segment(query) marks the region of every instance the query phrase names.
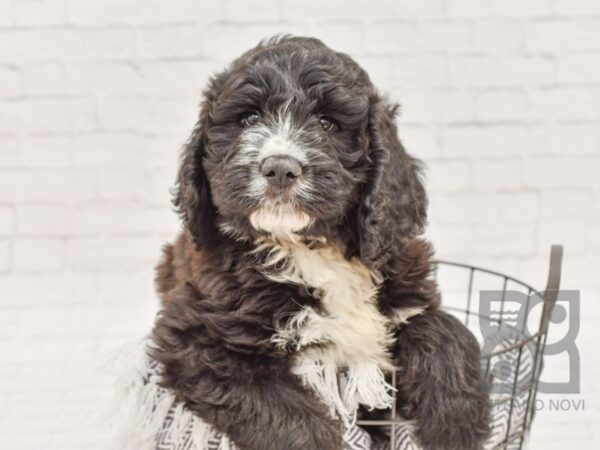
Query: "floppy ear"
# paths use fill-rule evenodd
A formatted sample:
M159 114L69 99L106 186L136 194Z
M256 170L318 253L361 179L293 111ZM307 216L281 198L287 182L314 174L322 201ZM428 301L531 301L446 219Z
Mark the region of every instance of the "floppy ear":
M371 165L367 181L361 197L358 213L358 224L360 255L364 262L373 268L378 269L392 257L399 255L406 241L422 232L426 223L427 199L421 179L421 163L408 155L399 140L394 120L397 112L397 106L392 106L377 96L371 100L368 128L369 157Z
M198 248L204 247L211 242L218 236L215 221L216 210L212 201L209 184L202 164L204 155L205 135L200 121L196 125L191 136L182 153L173 202L185 226L189 231L195 243Z

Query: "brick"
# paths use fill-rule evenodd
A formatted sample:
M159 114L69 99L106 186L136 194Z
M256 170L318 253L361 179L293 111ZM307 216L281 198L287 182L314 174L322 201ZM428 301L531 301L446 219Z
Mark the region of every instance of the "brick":
M65 0L20 0L14 3L14 13L15 21L18 25L31 26L58 25L66 23L66 7Z
M596 172L600 162L600 157L575 158L563 157L541 157L537 158L530 158L525 163L526 185L534 188L561 187L571 188L573 187L588 188L591 186L598 186L599 182L596 176Z
M21 157L18 140L15 136L7 135L0 135L0 147L2 150L0 153L0 167L18 167L21 163ZM1 116L2 112L0 110L0 123L1 121Z
M435 212L440 223L454 225L462 224L466 225L477 224L484 225L489 224L500 225L518 223L522 224L534 222L537 216L539 201L537 195L532 192L516 192L515 193L469 194L439 195Z
M23 72L25 91L28 95L41 95L64 94L66 87L66 79L65 70L62 64L57 62L42 62L38 63L31 63L27 65L27 69Z
M132 303L127 303L118 305L89 306L85 308L81 308L76 316L77 320L72 321L70 328L73 336L90 337L105 335L105 329L110 327L111 335L118 336L128 337L132 335L139 336L146 332L147 329L152 326L155 311L155 307L140 308L140 306ZM138 319L134 322L130 319L138 315ZM83 392L90 392L87 389Z
M5 170L0 177L0 202L26 202L43 200L54 201L69 201L94 199L98 194L96 171L90 170L75 169L69 170Z
M433 18L435 19L443 17L445 15L444 8L444 4L443 0L422 0L417 3L411 0L397 0L392 3L396 17L403 19L429 19Z
M0 239L0 273L8 272L11 264L10 257L10 242L7 240Z
M130 62L87 62L71 64L68 68L68 79L67 81L69 93L76 94L130 93L139 91L143 92L148 90L145 86L145 80L139 70Z
M108 96L101 100L99 110L100 122L108 130L131 130L148 132L167 131L176 131L187 134L196 121L198 110L197 99L188 97L176 98L172 96L155 96L132 95L120 96Z
M387 21L374 24L368 28L367 36L370 51L376 53L409 54L419 54L425 52L438 52L440 48L444 48L447 53L466 52L471 49L471 30L468 24L458 23L431 22L415 23L407 22Z
M401 124L399 128L399 132L400 138L404 145L411 154L421 158L428 158L440 156L441 152L439 133L431 127L405 125Z
M225 17L227 21L236 21L244 23L255 21L275 21L279 19L281 6L279 0L227 0L225 3Z
M596 84L600 82L600 65L596 63L600 57L600 51L595 53L570 55L566 55L561 58L558 64L558 81L565 84L574 84L583 83Z
M403 122L428 124L433 123L452 123L456 122L461 123L473 121L475 118L475 99L473 93L469 91L430 89L420 89L409 88L393 91L393 98L399 99L401 106L401 118Z
M6 104L0 114L0 128L13 129L19 129L26 132L63 132L82 131L94 129L96 125L95 108L94 100L88 98L25 98Z
M534 224L515 223L498 225L489 223L485 225L458 225L454 226L446 225L442 227L430 227L428 234L436 246L436 254L443 258L451 257L455 260L463 260L467 258L477 258L481 256L490 257L520 257L531 256L535 250L537 230ZM437 204L432 202L430 210L435 211Z
M129 236L125 237L95 238L80 238L71 240L68 244L68 259L71 270L78 272L119 272L124 270L139 269L156 263L159 259L162 240L154 237L146 237Z
M600 126L596 123L568 123L566 124L558 124L553 127L551 133L551 140L553 153L560 155L566 153L570 155L596 155L600 154Z
M485 17L491 14L488 1L474 0L447 0L446 5L447 13L450 18L478 18Z
M156 26L142 29L140 32L140 51L142 56L147 58L176 57L197 57L203 55L205 44L209 44L202 37L202 28L192 25L170 25L168 26Z
M446 127L442 135L444 154L452 157L463 156L474 157L505 158L509 156L518 156L526 152L538 152L547 146L547 135L544 130L537 127L528 128L522 125L499 125L483 126L458 125Z
M528 106L526 96L521 90L486 90L476 94L476 116L478 120L491 122L498 121L520 121L527 120L528 116Z
M299 18L295 18L292 22L255 24L246 24L242 27L238 24L218 23L210 24L205 27L202 39L205 42L212 42L215 38L219 40L219 46L209 45L205 45L204 52L206 57L214 58L222 64L226 64L250 48L255 46L264 39L278 34L286 33L298 35L307 35L309 28L306 24L298 23ZM309 5L303 6L301 8L306 9ZM244 38L239 38L241 32Z
M0 26L8 26L11 22L12 14L11 1L9 0L0 0Z
M150 197L151 193L151 180L149 176L150 171L147 169L130 167L126 168L112 167L114 168L106 168L101 171L100 178L100 197L103 199L142 199Z
M0 290L2 294L0 298L0 307L6 310L10 307L21 307L35 305L68 305L76 303L85 304L93 303L96 299L95 284L94 276L88 274L60 272L62 273L16 273L0 276Z
M335 50L347 53L361 54L365 53L366 45L365 31L363 22L353 22L329 23L315 25L315 35L327 45Z
M445 57L438 55L421 56L407 57L396 56L393 61L393 70L394 80L393 87L401 87L405 88L414 87L437 87L449 85L448 70Z
M449 73L453 86L468 86L497 87L501 86L514 87L549 85L553 84L555 80L555 69L553 60L547 57L533 56L462 56L449 59ZM510 70L506 70L509 66Z
M579 0L575 2L567 0L556 0L555 3L556 14L559 16L596 16L600 15L600 2L597 0Z
M173 60L145 61L135 65L144 80L143 87L152 92L172 93L175 95L179 95L183 94L192 96L199 101L200 95L206 84L210 75L223 68L221 64L211 60L187 60Z
M16 271L21 272L44 272L57 271L63 268L64 264L64 244L61 240L55 239L19 239L15 241L13 248L13 266Z
M365 7L365 3L359 0L334 0L327 2L323 2L316 0L283 0L282 16L284 20L295 21L309 21L325 17L334 18L338 20L347 20L378 19L393 17L395 8L393 0L381 0L369 7ZM395 7L401 7L401 4Z
M110 0L99 3L94 0L79 0L69 3L69 18L73 23L87 25L123 25L186 22L192 21L203 24L224 20L224 11L223 2L212 2L192 0L179 0L176 7L161 0L146 0L142 6L137 0Z
M122 167L138 166L143 167L153 167L157 166L171 168L174 175L179 153L187 138L187 132L178 132L158 135L146 133L111 131L103 131L101 132L79 134L71 137L71 150L74 164L87 166Z
M16 97L22 93L22 77L20 71L13 67L4 67L0 66L0 98L5 97Z
M15 424L6 425L7 431L2 435L6 437L6 445L9 445L11 449L18 450L25 450L29 448L33 445L40 447L47 445L48 439L48 435L43 433L28 436L27 441L25 444L23 437L25 433L23 429L19 429L15 430Z
M80 34L72 30L56 28L48 28L44 29L34 28L26 29L14 29L0 30L0 61L15 62L49 60L57 60L65 58L76 58L82 56L84 49L82 38Z
M72 63L68 68L68 91L73 94L105 93L110 94L129 94L160 93L164 95L170 94L178 96L186 95L199 101L201 92L213 72L222 69L222 66L211 61L175 60L146 61L134 64L127 61L116 61Z
M66 205L41 203L39 204L25 204L17 206L17 227L19 235L38 236L68 236L74 233L81 233L80 229L72 229L70 225L70 216L69 209Z
M474 25L473 37L474 43L473 47L477 52L494 53L512 53L520 51L523 47L524 43L524 32L522 23L515 20L501 20L494 19L490 20L478 20Z
M533 120L562 120L571 122L576 121L581 121L600 120L600 88L594 87L585 88L577 87L558 87L553 89L533 90L529 91L530 111L530 118Z
M425 178L427 187L430 192L441 192L445 193L450 192L464 191L470 186L471 174L469 164L463 161L428 161L426 169L426 174Z
M476 191L517 191L523 189L523 171L521 161L512 159L511 160L487 161L476 161L472 162L473 188Z
M15 227L15 222L14 213L12 208L7 206L0 206L0 236L9 236L14 233Z
M568 252L569 257L585 254L588 246L588 224L580 220L570 220L565 216L564 218L554 219L546 219L541 222L538 237L538 244L539 248L547 248L551 245L558 242L564 245Z
M529 51L544 52L560 54L577 50L596 50L600 48L600 19L587 19L583 20L566 21L562 20L536 21L527 23L525 27L526 47ZM564 38L568 35L568 39Z
M561 218L573 221L577 219L593 220L595 211L595 201L594 196L589 190L579 189L563 189L559 190L545 189L541 193L541 215L542 219L559 219Z
M513 17L521 19L524 17L533 18L543 18L552 16L554 12L554 0L529 0L526 2L522 2L519 0L489 0L489 9L491 14L508 17Z
M97 292L98 298L100 302L107 305L116 304L125 304L140 305L140 299L146 299L150 300L156 296L154 285L154 268L150 265L136 271L129 271L125 273L116 272L104 273L100 273L96 276L98 281Z
M590 251L594 254L599 254L600 252L600 234L592 230L590 234ZM586 285L586 281L582 281L582 286ZM593 220L597 221L597 217Z
M71 165L70 141L68 137L63 135L38 135L36 136L28 136L23 140L22 147L22 156L23 164L29 168L40 168L67 167Z
M82 205L74 210L73 217L73 227L78 233L112 235L131 235L150 234L157 232L176 234L179 228L177 215L169 208L157 207L149 207L133 203L123 203L116 205L112 202L97 204L97 203Z
M370 78L375 85L383 88L391 85L393 80L393 65L388 56L380 55L372 55L357 55L356 60L367 72Z
M126 59L130 60L136 56L136 38L133 30L126 28L101 28L97 29L85 29L79 32L78 36L81 41L83 50L81 57L77 59L94 60L107 60Z

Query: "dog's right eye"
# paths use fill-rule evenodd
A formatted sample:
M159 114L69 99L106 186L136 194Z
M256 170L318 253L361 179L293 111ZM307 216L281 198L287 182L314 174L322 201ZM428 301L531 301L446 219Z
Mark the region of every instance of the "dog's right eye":
M244 127L248 127L256 124L260 119L260 113L256 111L252 111L243 115L241 122Z

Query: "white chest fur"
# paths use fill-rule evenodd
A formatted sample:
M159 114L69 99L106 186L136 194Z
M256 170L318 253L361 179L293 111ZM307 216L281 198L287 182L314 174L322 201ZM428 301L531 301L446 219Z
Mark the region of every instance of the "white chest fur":
M376 305L377 288L376 277L357 259L347 261L338 250L328 247L312 249L301 243L279 245L263 244L270 247L270 258L265 267L266 275L277 281L290 282L316 288L325 311L320 313L309 307L303 309L289 320L285 328L278 331L273 340L277 345L288 347L291 343L298 352L296 364L294 370L303 380L305 384L313 388L329 406L344 418L350 417L359 403L375 408L385 408L391 406L390 386L385 382L384 371L391 368L388 351L392 339L389 320L379 312ZM268 269L285 260L285 270L272 272Z

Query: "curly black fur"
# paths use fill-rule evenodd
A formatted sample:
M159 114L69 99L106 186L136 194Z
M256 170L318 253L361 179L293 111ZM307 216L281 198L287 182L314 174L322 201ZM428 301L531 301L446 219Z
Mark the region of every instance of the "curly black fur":
M272 281L260 271L260 256L253 252L256 240L266 233L253 227L248 216L260 206L261 198L246 191L256 173L256 167L239 157L244 140L244 128L239 122L247 111L260 110L266 124L277 124L277 112L283 107L298 128L294 139L311 150L303 177L315 189L310 198L296 197L294 206L314 219L308 226L295 232L301 237L319 237L342 249L347 258L356 257L381 276L377 307L388 317L404 307L422 307L426 311L396 331L392 354L400 373L399 405L408 418L416 419L418 437L427 450L478 450L487 432L488 396L479 371L479 349L471 334L454 319L440 311L436 286L429 276L432 252L428 244L419 238L426 221L427 200L420 178L419 162L407 154L398 139L394 119L396 108L381 97L365 72L349 56L332 51L316 39L284 36L265 41L233 62L229 68L213 77L205 93L199 120L182 157L175 202L186 228L174 245L168 245L158 270L157 283L163 306L154 329L154 357L162 364L164 384L191 410L246 450L342 450L342 426L290 370L295 354L276 348L271 341L274 331L305 305L320 308L318 296L303 286ZM338 127L328 134L318 125L321 114L333 119Z

